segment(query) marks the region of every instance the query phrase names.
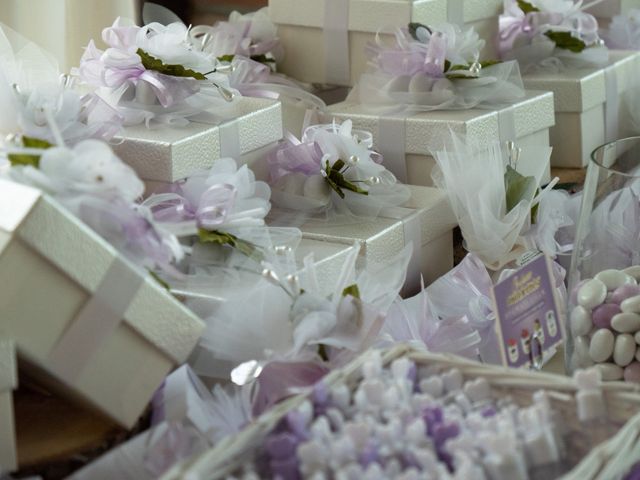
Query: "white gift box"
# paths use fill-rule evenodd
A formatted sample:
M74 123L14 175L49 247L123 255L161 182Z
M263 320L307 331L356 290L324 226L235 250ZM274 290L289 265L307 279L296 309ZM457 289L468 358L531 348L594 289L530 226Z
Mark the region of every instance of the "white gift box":
M435 188L411 186L411 200L403 207L385 209L378 218L334 224L317 222L301 226L303 238L346 245L359 243L361 247L358 267L365 268L369 263L382 264L390 260L411 241L414 248L403 293L409 294L420 290L420 276L428 284L437 279L453 267L453 229L458 225L445 193Z
M397 115L382 117L371 114L361 105L343 102L328 108L332 116L341 121L348 119L353 120L353 128L372 132L374 140L374 149L383 154L385 167L393 172L399 180L412 185L432 186L431 172L436 163L432 153L445 146L452 133L466 136L469 141L481 147L496 141L514 141L521 146L549 146L549 130L555 123L553 97L552 93L528 91L523 99L511 106L497 110L486 110L480 109L449 111L435 111L409 115ZM518 171L524 175L530 175L539 170L535 163L538 158L521 158L517 166ZM543 184L548 182L550 175L548 170L542 178Z
M551 164L555 167L580 168L586 166L594 149L603 144L633 134L624 102L624 97L640 79L640 53L634 52L612 51L610 65L602 69L587 69L566 71L559 73L536 73L523 76L523 80L527 88L552 91L554 95L556 118L556 123L549 134L553 150Z
M493 39L497 38L498 28L498 17L502 11L503 0L269 0L269 15L278 28L278 35L284 47L285 56L278 69L296 79L310 83L344 85L353 85L366 68L365 45L375 39L376 33L385 28L405 27L411 22L433 25L447 22L473 27L487 42L482 58L492 59L497 58Z
M237 100L237 116L218 125L192 122L184 127L159 126L150 129L143 125L125 127L123 137L116 137L113 146L115 153L135 170L140 178L150 181L161 182L172 182L184 178L197 171L210 168L215 160L226 157L237 158L281 139L283 135L281 102L275 100L243 97Z
M54 200L33 188L0 179L0 312L0 336L14 338L21 361L26 371L44 386L70 399L82 401L126 428L133 426L162 380L173 367L184 362L196 344L204 328L203 323L148 275L144 275L109 244Z
M0 475L5 472L14 471L17 467L17 458L13 403L13 392L17 387L18 382L17 371L17 362L14 342L6 339L0 339ZM0 250L1 248L1 238L0 236Z

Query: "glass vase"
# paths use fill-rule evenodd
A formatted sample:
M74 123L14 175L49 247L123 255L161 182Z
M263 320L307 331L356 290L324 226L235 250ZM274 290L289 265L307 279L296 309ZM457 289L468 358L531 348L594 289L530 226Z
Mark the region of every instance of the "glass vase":
M640 383L640 289L638 282L640 278L640 137L631 137L603 145L593 152L586 177L569 276L569 295L567 316L566 367L569 374L577 369L597 365L604 380L624 380Z

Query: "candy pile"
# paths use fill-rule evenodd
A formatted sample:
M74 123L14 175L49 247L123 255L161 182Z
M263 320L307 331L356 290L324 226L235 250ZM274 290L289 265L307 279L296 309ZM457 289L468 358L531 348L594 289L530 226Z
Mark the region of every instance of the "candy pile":
M640 382L640 287L637 282L640 277L640 265L623 270L604 270L591 279L581 282L573 294L570 318L570 325L574 340L574 350L571 360L574 368L583 368L596 364L605 380L619 380L623 378L627 381Z
M380 354L373 351L362 367L363 380L352 390L343 382L330 388L321 382L315 386L311 397L295 410L288 413L266 440L253 465L245 465L235 479L277 478L291 480L305 478L320 480L332 478L345 480L394 478L398 479L521 480L538 477L542 469L547 478L554 478L562 471L565 452L562 423L557 412L552 409L548 392L536 391L529 407L520 407L508 398L494 399L487 378L465 379L459 368L438 372L431 367L419 367L407 358L400 358L392 362L389 368L383 368Z

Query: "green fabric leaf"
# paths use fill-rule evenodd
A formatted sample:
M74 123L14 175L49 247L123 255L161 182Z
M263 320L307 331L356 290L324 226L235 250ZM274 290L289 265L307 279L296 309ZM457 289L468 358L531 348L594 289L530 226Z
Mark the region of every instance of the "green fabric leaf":
M205 74L188 69L181 65L165 64L160 59L156 58L139 48L138 48L136 53L140 56L144 67L148 70L153 70L166 75L178 77L190 77L199 80L206 80Z
M555 43L557 48L568 50L574 53L580 53L587 48L586 44L582 40L571 35L571 32L557 32L549 31L544 34Z
M203 243L217 244L222 246L227 245L236 249L248 257L253 258L257 261L261 261L263 259L263 255L260 251L257 246L249 242L243 240L231 234L218 231L210 231L200 228L198 232L199 240Z
M250 56L251 60L270 66L270 64L274 64L276 63L275 59L267 57L264 53L260 55L256 55Z
M323 344L318 344L317 349L318 354L321 359L326 362L330 361L329 360L328 352L327 351L327 347Z
M217 57L218 60L222 62L228 62L230 63L234 60L235 56L236 55L230 54L226 54L228 55L223 55L219 57Z
M423 24L415 22L413 22L408 24L408 29L410 34L415 40L420 41L417 35L417 32L419 28L423 28L427 30L430 34L433 31L427 26Z
M540 10L532 5L532 4L524 0L517 0L518 7L522 10L525 14L533 12L539 12Z
M170 288L169 284L165 281L155 272L149 269L148 270L148 271L151 277L162 287L168 292L170 292Z
M345 198L345 194L343 190L348 190L359 194L368 195L367 191L359 187L354 183L345 178L342 172L346 165L344 161L339 159L331 166L327 160L325 170L326 175L325 179L329 185L341 198Z
M349 296L349 295L357 299L361 299L359 288L357 284L354 284L347 287L343 290L342 295L344 297Z
M508 213L523 200L530 201L534 198L537 187L535 178L531 176L526 177L517 172L515 169L508 165L504 176L506 195L507 214Z
M8 154L8 160L12 166L31 166L35 168L39 168L40 155L24 154L19 154ZM54 145L47 141L31 137L23 136L22 139L22 145L27 148L36 148L45 150L52 147Z

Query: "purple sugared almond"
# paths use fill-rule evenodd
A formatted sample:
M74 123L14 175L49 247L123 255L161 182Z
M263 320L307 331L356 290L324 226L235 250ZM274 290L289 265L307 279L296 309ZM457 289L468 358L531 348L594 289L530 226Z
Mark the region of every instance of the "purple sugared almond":
M592 320L594 325L598 328L611 328L611 323L612 317L622 312L618 304L604 304L595 308L592 313Z
M611 303L620 304L625 300L634 296L640 295L640 286L628 284L629 285L624 285L616 289L612 294L610 299Z

